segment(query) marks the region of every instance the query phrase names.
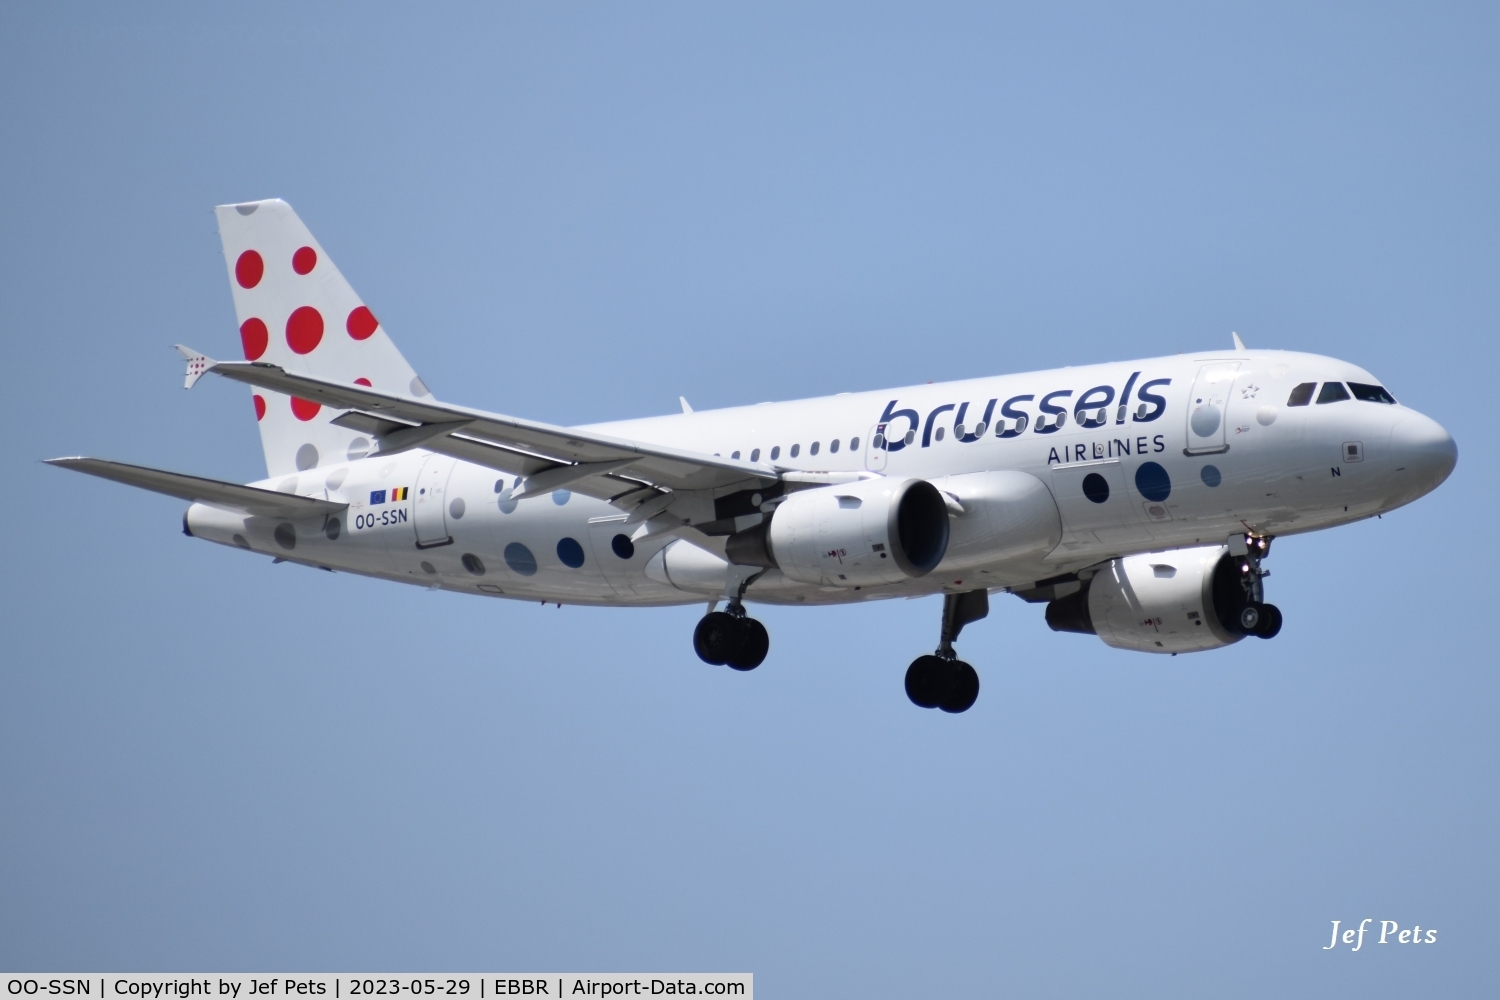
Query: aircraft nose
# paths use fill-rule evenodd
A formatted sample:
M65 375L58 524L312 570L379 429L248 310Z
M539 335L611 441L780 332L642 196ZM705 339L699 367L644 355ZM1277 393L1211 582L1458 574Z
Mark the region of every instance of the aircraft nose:
M1411 484L1423 494L1436 488L1450 475L1456 465L1457 451L1455 440L1438 422L1420 413L1410 412L1402 415L1393 428L1391 438L1391 455L1399 476L1410 477Z

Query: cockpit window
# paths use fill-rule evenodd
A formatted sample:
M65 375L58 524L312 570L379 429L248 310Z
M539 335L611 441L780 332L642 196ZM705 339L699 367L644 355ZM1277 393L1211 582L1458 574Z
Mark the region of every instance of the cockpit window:
M1395 405L1396 401L1383 386L1349 382L1348 386L1356 399L1360 400Z
M1323 384L1317 399L1317 404L1323 404L1347 400L1351 397L1341 382L1328 382Z
M1317 383L1313 382L1298 384L1292 391L1288 399L1287 406L1291 407L1309 405Z

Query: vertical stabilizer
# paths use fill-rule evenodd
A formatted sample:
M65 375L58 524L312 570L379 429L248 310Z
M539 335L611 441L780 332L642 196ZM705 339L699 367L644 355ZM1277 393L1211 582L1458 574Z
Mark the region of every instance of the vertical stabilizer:
M215 208L245 357L325 379L368 385L384 391L420 397L429 391L287 202L275 199ZM360 458L372 448L368 438L329 423L337 415L313 403L256 389L254 401L269 477Z

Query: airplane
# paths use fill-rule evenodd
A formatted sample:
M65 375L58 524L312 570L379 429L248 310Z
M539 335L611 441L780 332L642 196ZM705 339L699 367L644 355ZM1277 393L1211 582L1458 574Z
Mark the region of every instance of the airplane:
M990 594L1008 593L1038 605L1055 631L1094 634L1112 648L1176 655L1277 635L1283 613L1264 599L1265 562L1273 539L1368 519L1409 503L1440 486L1457 464L1456 442L1438 422L1402 404L1368 371L1344 361L1306 353L1247 349L1235 333L1232 349L705 411L686 403L670 415L567 428L438 401L289 205L276 198L216 208L245 361L218 361L182 345L188 389L207 373L249 385L267 465L266 478L243 485L92 458L58 458L49 463L189 501L182 530L192 537L297 564L473 595L575 605L654 606L707 603L692 644L703 661L747 672L765 661L770 636L745 603L810 606L943 595L938 647L909 664L905 692L916 706L964 713L979 696L979 673L953 649L963 627L988 615Z

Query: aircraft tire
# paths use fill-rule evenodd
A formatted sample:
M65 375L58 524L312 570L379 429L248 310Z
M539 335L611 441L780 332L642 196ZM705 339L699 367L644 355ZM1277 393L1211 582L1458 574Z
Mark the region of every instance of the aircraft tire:
M695 628L693 639L694 650L705 663L718 666L725 665L738 651L741 641L742 631L739 620L727 613L715 611L705 615Z
M1269 639L1275 637L1281 629L1283 622L1283 617L1278 607L1272 604L1261 604L1260 609L1260 620L1252 634L1263 639Z
M727 665L736 670L743 671L753 670L763 662L769 650L769 635L764 625L755 619L746 617L737 620L739 628L739 642L734 652L726 658Z
M957 668L955 684L945 699L938 706L942 711L952 714L960 714L972 707L979 695L980 681L976 670L965 661L955 661L953 665Z
M956 661L950 661L934 655L928 654L919 657L910 664L905 677L905 687L908 698L920 708L935 708L943 704L957 684L959 671L955 667Z

